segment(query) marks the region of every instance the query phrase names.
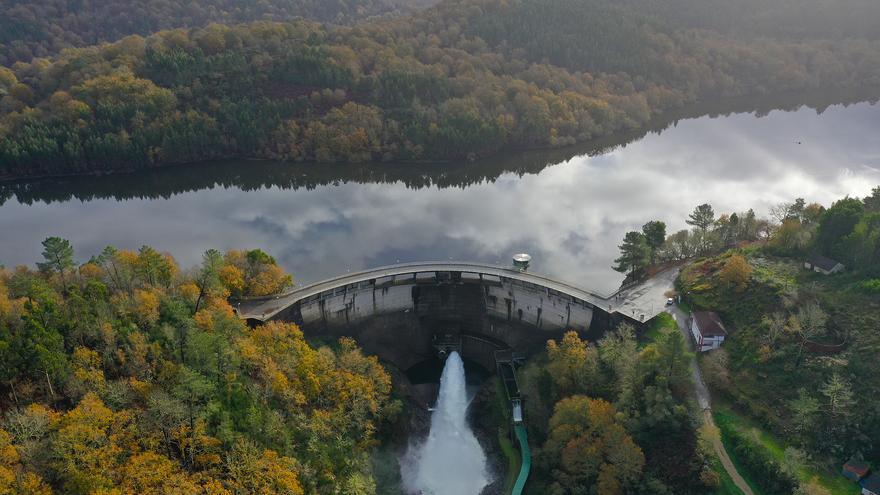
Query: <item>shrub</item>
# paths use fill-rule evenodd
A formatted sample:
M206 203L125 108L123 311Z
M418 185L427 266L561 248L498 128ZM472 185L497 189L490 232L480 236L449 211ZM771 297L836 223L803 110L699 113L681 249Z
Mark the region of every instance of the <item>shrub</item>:
M859 283L859 288L865 292L876 294L880 294L880 278L876 278L863 281Z

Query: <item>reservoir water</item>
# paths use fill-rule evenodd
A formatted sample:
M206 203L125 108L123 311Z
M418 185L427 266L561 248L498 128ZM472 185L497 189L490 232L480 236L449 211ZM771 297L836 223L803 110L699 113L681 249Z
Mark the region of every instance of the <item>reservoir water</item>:
M0 263L9 267L38 261L41 239L54 234L71 240L81 263L108 244L133 250L145 243L173 254L184 267L197 263L203 250L260 247L270 252L302 283L341 273L402 261L446 259L507 263L511 254L526 251L534 256L533 269L601 291L612 291L623 277L610 269L623 234L654 218L666 221L670 232L686 227L684 220L695 205L709 201L718 213L755 209L760 216L777 203L800 197L825 204L844 196L866 196L880 181L880 105L865 103L763 109L665 121L653 128L571 149L512 153L481 162L460 164L300 165L247 161L184 166L117 176L71 178L0 184Z

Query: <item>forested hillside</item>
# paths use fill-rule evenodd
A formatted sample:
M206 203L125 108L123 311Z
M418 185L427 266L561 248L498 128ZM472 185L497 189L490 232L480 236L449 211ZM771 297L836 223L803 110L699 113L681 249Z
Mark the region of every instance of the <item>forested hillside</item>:
M826 50L857 49L853 45L836 41L857 39L876 40L880 32L880 8L876 2L846 0L834 4L834 15L825 2L810 0L806 2L735 0L729 2L680 0L658 2L647 0L626 0L618 2L603 0L451 0L437 6L443 18L454 18L464 31L485 40L493 49L512 57L524 57L532 63L549 62L572 71L607 72L626 72L638 88L643 81L679 88L713 90L715 85L735 84L748 91L763 87L772 91L775 84L806 78L822 77L822 72L834 70ZM800 27L798 38L787 32L789 25Z
M361 494L375 491L367 456L379 427L400 406L389 398L392 380L375 358L364 356L353 341L346 339L318 348L311 346L294 324L273 322L249 330L226 303L228 295L277 293L292 281L263 251L206 252L202 265L182 272L172 257L144 245L137 253L109 247L80 266L74 262L73 247L63 238L47 238L39 269L0 270L0 376L3 413L0 417L0 493L13 495L82 494L286 494Z
M237 23L263 20L282 21L294 20L299 17L334 23L349 23L371 17L407 12L432 0L273 0L265 1L201 0L196 2L152 0L73 1L63 0L28 1L20 0L0 0L0 64L9 65L17 61L29 61L36 57L46 57L56 54L65 48L80 47L107 41L115 41L131 34L146 35L165 29L202 27L210 23Z
M852 457L874 463L880 454L880 382L868 378L880 374L880 363L876 358L880 342L880 185L864 198L845 197L826 207L799 199L772 207L771 218L759 218L752 209L717 215L711 204L698 205L685 221L692 228L667 235L664 221L651 221L625 235L615 269L628 273L645 273L652 264L688 260L675 283L683 311L709 310L720 314L727 333L722 347L700 354L700 367L712 391L713 405L727 450L737 457L737 468L764 494L817 494L858 493L858 487L840 478L840 466ZM843 272L828 275L805 269L805 262L820 254L845 265Z
M556 495L582 493L583 487L593 487L598 494L664 495L717 493L718 480L709 463L711 455L700 444L693 420L692 384L689 370L690 356L684 338L673 328L640 345L631 326L622 324L608 332L597 342L582 341L575 332L569 332L559 341L548 341L546 353L532 359L519 373L534 460L527 493Z
M797 39L819 39L862 38L877 39L880 35L880 3L873 0L707 0L696 2L689 0L665 0L661 2L649 0L622 0L619 4L684 27L715 30L750 35Z
M714 31L677 29L667 21L604 1L542 0L529 1L451 0L411 17L350 27L336 27L305 21L228 26L212 25L200 29L164 31L148 37L131 36L113 44L65 51L54 59L20 63L0 71L0 177L93 173L234 156L250 156L301 161L336 162L478 158L508 147L559 146L644 126L654 115L689 103L727 97L813 89L880 85L880 42L867 39L808 41L748 37Z

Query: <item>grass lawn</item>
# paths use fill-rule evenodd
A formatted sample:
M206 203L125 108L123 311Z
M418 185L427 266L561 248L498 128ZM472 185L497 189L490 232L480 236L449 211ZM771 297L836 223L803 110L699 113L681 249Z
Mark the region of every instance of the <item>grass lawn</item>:
M744 495L742 491L738 488L722 465L719 459L713 455L710 460L710 465L713 471L714 471L720 476L720 486L715 490L714 495Z
M743 463L739 460L737 455L731 445L724 441L725 439L723 431L722 430L721 438L728 455L735 466L736 470L749 486L755 495L774 495L772 494L765 494L753 480L753 476L745 467ZM725 412L721 412L715 407L714 412L715 423L721 423L728 417Z
M496 419L496 423L500 425L498 428L497 438L500 449L507 462L507 471L505 475L504 493L510 493L519 473L521 458L519 451L515 448L508 434L510 429L506 425L510 424L510 419L508 415L508 404L504 387L499 376L494 377L495 386L495 400L493 401L492 414Z
M641 348L658 341L660 337L672 332L678 332L677 325L674 319L669 313L663 312L650 320L650 325L648 329L639 340L639 347Z
M520 469L521 457L518 450L514 447L507 434L507 428L499 428L498 433L498 439L500 447L507 461L507 471L505 476L504 493L510 493L515 483Z
M742 433L754 436L767 451L777 462L782 463L784 459L785 446L775 437L747 418L735 412L724 404L716 403L714 406L716 421L726 421L734 426ZM818 482L833 495L858 495L860 490L858 485L847 480L837 473L814 467L802 467L798 473L798 479L804 483L818 477ZM743 477L749 482L756 494L761 492L757 491L736 459L732 451L728 450L729 454Z

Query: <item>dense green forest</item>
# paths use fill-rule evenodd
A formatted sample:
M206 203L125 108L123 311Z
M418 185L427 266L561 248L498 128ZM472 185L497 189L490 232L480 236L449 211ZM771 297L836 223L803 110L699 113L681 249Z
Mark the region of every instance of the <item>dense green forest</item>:
M152 0L71 1L63 0L51 0L36 2L17 0L0 0L0 65L10 65L17 61L29 62L34 58L51 56L66 48L86 46L109 41L115 41L129 35L146 35L165 29L201 27L211 23L237 23L263 20L288 21L299 17L326 22L345 24L368 18L398 14L409 11L410 7L425 6L424 2L388 0L279 0L261 1L201 0L197 2Z
M658 14L649 14L608 1L538 0L529 1L449 0L413 16L346 27L323 25L304 20L285 23L263 22L231 26L214 24L198 29L164 31L147 37L130 36L111 44L67 50L55 57L0 68L0 177L95 173L234 156L248 156L300 161L343 162L477 158L511 147L561 146L643 126L654 116L692 102L820 88L862 87L880 84L880 43L868 37L806 40L749 36L738 33L680 27Z
M535 458L527 493L558 495L583 493L584 487L592 487L595 493L606 495L625 494L665 495L678 494L710 494L718 485L718 480L709 463L709 452L701 445L694 420L696 416L689 368L692 357L681 334L676 329L641 344L637 341L634 328L623 323L596 342L581 340L575 332L569 332L559 341L549 341L545 352L530 361L518 374Z
M872 0L707 0L696 2L689 0L667 0L660 2L648 0L621 0L620 4L652 16L691 28L707 29L744 34L795 39L824 38L836 39L849 38L860 38L877 39L880 35L880 4Z
M842 198L827 207L800 199L773 207L770 218L759 218L751 211L718 215L708 203L697 207L686 221L694 228L666 235L664 222L649 222L642 231L629 232L621 246L620 271L643 272L655 261L691 260L682 270L676 285L688 308L716 311L722 316L729 334L722 348L701 356L702 370L714 393L716 401L751 419L783 443L784 459L773 458L749 433L740 434L728 426L724 431L729 450L735 450L766 493L791 493L795 484L811 482L802 473L815 469L833 474L850 458L862 458L875 464L880 456L879 382L873 379L880 371L876 356L880 346L880 185L867 198ZM804 269L804 259L813 254L825 255L846 265L845 272L828 276Z
M374 357L365 357L352 340L344 339L318 347L309 344L295 324L272 322L249 330L228 305L226 296L275 293L292 283L272 257L259 250L227 252L206 251L202 265L182 272L172 258L145 245L137 252L109 248L77 266L71 244L57 237L46 239L38 271L24 267L0 271L0 358L4 413L0 417L0 493L22 495L59 493L78 494L323 494L364 494L375 492L368 456L382 423L397 414L400 404L390 398L391 378Z

